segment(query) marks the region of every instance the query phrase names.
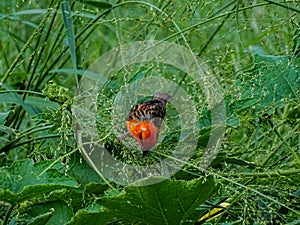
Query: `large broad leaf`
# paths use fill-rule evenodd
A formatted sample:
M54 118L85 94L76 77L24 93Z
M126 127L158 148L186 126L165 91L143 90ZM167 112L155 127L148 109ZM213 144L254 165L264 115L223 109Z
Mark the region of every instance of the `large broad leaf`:
M254 69L247 74L241 76L237 82L239 93L236 93L240 96L241 100L234 103L233 106L236 110L244 109L254 105L255 112L271 114L277 109L282 107L290 101L299 101L300 93L300 59L282 56L274 56L265 54L263 50L257 46L253 48L255 64Z
M98 204L95 204L83 210L79 210L76 214L67 224L68 225L88 225L92 224L103 225L107 225L111 221L114 219L114 215L113 215L103 208L104 207Z
M165 180L161 182L145 186L127 186L124 191L117 195L104 197L99 200L97 207L78 212L70 223L71 224L94 224L98 220L98 224L106 224L101 221L108 221L109 218L118 218L129 223L134 223L139 222L143 224L193 224L199 217L199 213L195 210L198 206L206 201L216 190L216 184L213 177L209 176L210 177L196 179L191 181L187 181ZM160 178L151 178L153 179L159 181Z
M142 186L129 186L125 188L125 192L117 196L111 197L105 197L100 199L99 203L108 209L111 213L117 217L119 217L131 222L141 222L144 224L173 224L192 223L196 221L199 215L195 210L199 205L203 203L215 192L216 186L213 176L209 176L209 177L197 179L190 181L180 181L166 180L152 185Z
M81 184L81 188L84 188L86 194L88 193L99 194L97 195L103 194L103 193L108 187L107 185L101 178L94 169L92 169L90 165L84 160L81 163L81 155L77 152L73 154L74 157L70 166L71 169L68 171L68 175L69 175L74 178L78 182Z
M22 221L26 220L27 221L26 225L51 225L64 224L69 221L72 217L73 216L73 212L70 206L68 206L65 202L61 201L56 201L52 202L48 202L44 203L36 204L32 206L22 215L17 218Z
M0 168L0 199L3 201L9 202L12 204L17 204L27 199L32 199L30 198L36 197L54 190L65 188L76 188L78 184L75 180L70 177L65 175L64 173L60 173L57 169L50 169L43 173L42 172L45 168L46 164L44 163L34 164L32 160L23 160L21 161L17 161L9 168Z

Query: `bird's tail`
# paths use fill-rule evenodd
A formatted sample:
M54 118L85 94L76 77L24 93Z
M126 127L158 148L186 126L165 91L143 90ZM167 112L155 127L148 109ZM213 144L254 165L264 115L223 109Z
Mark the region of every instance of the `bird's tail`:
M157 92L153 94L153 99L157 99L161 100L165 102L169 102L174 99L173 98L173 97L167 93Z

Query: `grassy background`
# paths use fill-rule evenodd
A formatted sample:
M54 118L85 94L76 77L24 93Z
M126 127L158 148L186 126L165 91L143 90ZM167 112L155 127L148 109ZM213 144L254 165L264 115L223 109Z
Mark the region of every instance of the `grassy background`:
M300 10L298 1L216 1L108 1L54 1L47 2L35 1L25 2L16 0L12 2L4 1L0 2L0 135L0 177L3 182L0 186L0 219L4 224L21 223L59 224L68 223L75 224L84 221L92 223L92 218L99 218L96 223L127 224L174 224L174 220L193 224L208 210L225 201L231 204L223 215L209 222L203 221L197 223L230 224L300 224L299 203L300 164L299 155L300 138L299 133L299 99L300 85L299 58ZM219 153L210 167L204 172L197 169L211 129L210 114L198 84L188 77L182 82L183 73L175 69L152 63L132 67L129 71L122 71L110 79L117 84L117 88L103 90L98 99L98 123L99 133L115 156L132 163L150 164L155 158L141 159L139 150L131 151L119 143L116 136L110 133L110 108L119 89L136 79L157 74L170 79L181 85L195 102L199 117L200 133L197 150L188 164L172 178L173 183L161 183L160 190L169 190L167 186L179 189L185 185L195 191L192 187L199 185L196 180L212 174L215 181L214 192L207 195L198 192L203 198L192 210L196 214L188 218L160 213L165 216L140 221L138 217L127 217L126 207L122 208L122 199L132 201L134 193L152 191L152 189L125 188L112 183L108 185L81 159L73 136L71 107L78 83L84 74L80 72L85 70L102 54L122 44L150 39L163 40L191 48L209 67L223 88L228 120L224 139ZM170 116L166 120L166 141L156 150L166 154L177 141L178 129L175 110L169 105ZM26 168L39 175L47 167L53 174L44 173L43 182L27 177L28 173L23 173ZM172 200L159 202L171 211ZM115 202L120 202L120 213L114 211ZM16 185L21 176L26 182ZM35 164L31 164L25 159L32 159ZM144 214L151 213L151 206ZM74 76L74 67L79 71ZM14 185L20 187L17 192ZM64 220L58 217L64 214ZM68 174L68 181L63 175ZM141 205L149 203L140 201ZM72 11L72 17L67 13Z

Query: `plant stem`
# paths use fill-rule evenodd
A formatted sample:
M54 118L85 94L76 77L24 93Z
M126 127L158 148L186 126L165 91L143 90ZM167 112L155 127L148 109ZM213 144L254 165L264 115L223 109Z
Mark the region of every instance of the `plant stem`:
M274 131L275 134L286 147L289 151L296 161L297 165L297 167L300 167L300 159L296 152L293 150L289 144L282 136L278 131L276 127L275 128L271 120L269 118L267 121Z
M239 173L231 174L225 173L227 174L222 174L222 176L227 177L269 177L286 176L291 176L300 173L300 169L292 169L288 170L280 170L269 172L253 172Z
M298 9L285 4L273 1L274 0L264 0L267 2L271 4L272 4L285 8L289 10L296 11L294 12L300 13L300 10Z

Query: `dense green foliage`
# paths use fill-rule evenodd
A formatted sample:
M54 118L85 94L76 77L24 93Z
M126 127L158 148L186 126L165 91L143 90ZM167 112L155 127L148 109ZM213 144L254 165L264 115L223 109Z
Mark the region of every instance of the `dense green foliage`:
M96 1L81 0L21 1L0 1L0 223L5 224L209 224L300 224L300 43L299 1L260 0L256 1L220 1L216 0L202 1L157 0L141 1ZM160 181L161 177L150 177L145 180L158 181L148 185L122 185L110 180L104 175L90 167L79 152L81 140L74 138L72 111L73 99L82 79L97 75L85 72L97 58L112 49L124 44L144 40L155 40L175 43L188 49L203 60L222 88L227 117L225 133L218 154L206 169L198 169L209 140L216 126L211 119L212 111L203 94L203 87L182 71L168 65L150 62L132 65L115 73L108 79L100 78L104 85L98 96L96 120L101 141L116 159L134 165L148 165L169 157L182 136L178 113L172 104L168 105L164 129L158 147L143 158L135 140L129 140L129 145L122 144L112 129L116 124L120 126L119 133L126 128L124 119L127 112L116 117L113 107L119 92L122 88L143 78L157 76L169 79L178 84L189 96L188 102L194 102L199 127L195 152L187 163L180 165L180 170L170 178ZM229 203L217 217L210 220L200 218L223 202ZM141 101L143 96L134 96L128 102ZM176 159L179 165L182 159Z

